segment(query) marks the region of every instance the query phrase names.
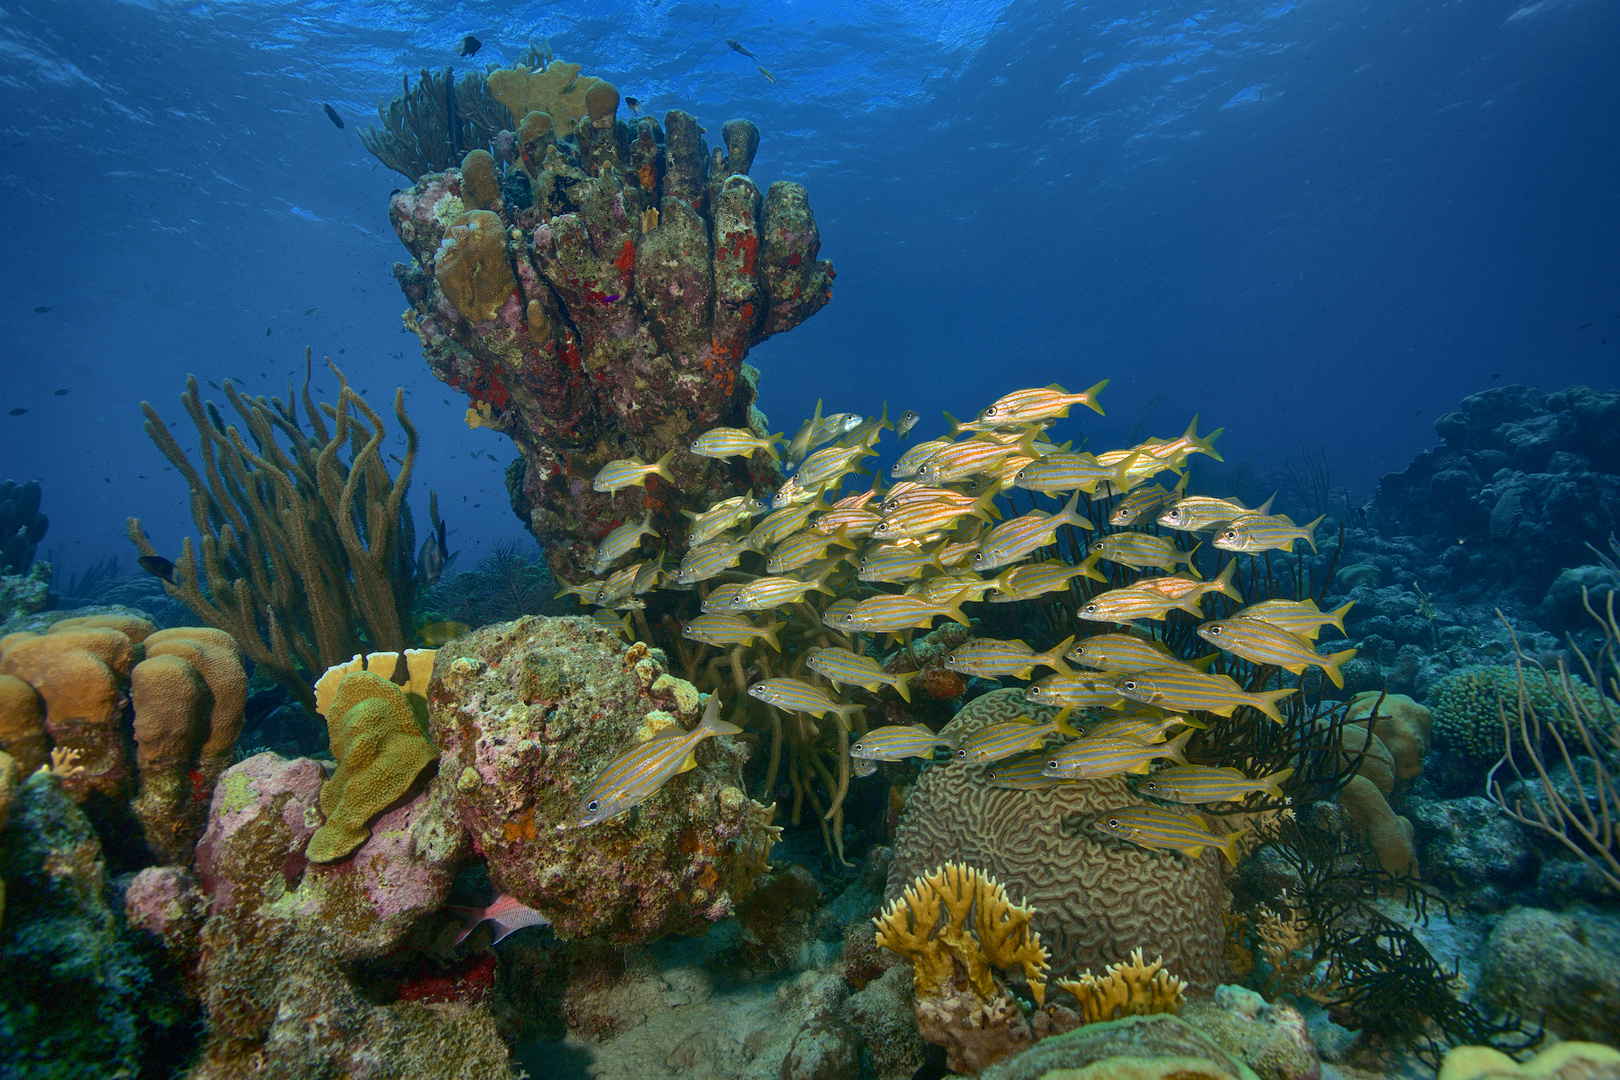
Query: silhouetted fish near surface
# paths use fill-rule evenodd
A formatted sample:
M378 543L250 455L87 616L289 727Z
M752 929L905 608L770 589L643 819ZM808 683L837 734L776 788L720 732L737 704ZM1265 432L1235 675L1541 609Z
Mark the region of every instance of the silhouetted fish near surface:
M49 306L42 305L36 306L32 309L34 313L42 314L50 311L51 309Z
M65 396L71 392L70 388L61 388L53 391L53 396Z
M1577 328L1577 332L1582 331L1586 329L1590 328L1595 324L1592 322L1587 322Z
M640 112L641 103L639 99L627 96L623 100L630 111L631 115L636 115Z
M446 905L446 909L463 917L467 920L454 942L458 945L485 921L493 922L495 933L491 943L497 943L515 931L532 926L546 926L551 924L546 917L507 894L503 894L487 907L481 908Z
M330 104L323 103L323 109L326 115L337 128L341 129L345 126L342 118Z
M761 65L757 65L759 73L769 80L773 85L777 84L777 80L773 74Z
M476 54L482 44L475 36L468 34L461 39L455 54L462 57L470 57Z
M142 556L137 561L144 570L170 584L175 584L173 573L175 567L172 561L162 557L155 556Z
M306 316L312 316L320 311L320 307L312 307L305 310L303 314Z
M731 39L726 39L726 44L733 50L749 58L757 61L757 57L735 40Z
M28 410L22 407L10 409L8 415L15 417L26 414Z

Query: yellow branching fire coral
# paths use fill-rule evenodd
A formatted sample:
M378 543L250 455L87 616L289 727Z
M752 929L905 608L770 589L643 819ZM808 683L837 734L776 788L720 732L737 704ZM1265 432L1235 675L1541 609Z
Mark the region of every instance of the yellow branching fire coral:
M875 920L878 944L912 960L917 997L939 996L959 980L967 982L982 1000L990 1000L997 992L991 968L1023 968L1036 1004L1043 1004L1048 955L1031 923L1034 909L1013 903L995 878L962 864L947 864L919 878Z
M1138 947L1132 952L1130 960L1109 965L1102 976L1094 976L1088 971L1077 978L1057 980L1057 985L1080 1001L1080 1013L1086 1024L1132 1016L1178 1012L1183 1004L1183 991L1188 983L1163 969L1162 956L1150 964L1144 963L1142 948Z

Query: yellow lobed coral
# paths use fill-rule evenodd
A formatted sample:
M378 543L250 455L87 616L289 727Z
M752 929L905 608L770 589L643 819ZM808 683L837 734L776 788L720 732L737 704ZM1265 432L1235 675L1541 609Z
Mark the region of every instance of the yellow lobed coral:
M44 703L30 684L12 675L0 674L0 750L14 757L25 774L30 774L47 762L49 741L44 728Z
M950 863L920 877L875 919L877 944L909 958L913 962L914 985L919 998L939 995L957 979L965 979L982 1000L989 1000L997 993L992 968L1023 968L1036 1004L1043 1003L1048 955L1031 923L1034 909L1013 903L996 879L964 865Z
M326 821L312 836L305 854L314 862L334 862L350 855L370 837L369 822L409 790L420 772L439 756L403 689L366 669L345 674L326 709L332 752L339 766L322 787L319 805Z
M1188 983L1163 969L1162 956L1150 964L1144 963L1142 947L1136 947L1128 960L1109 965L1102 976L1094 976L1088 971L1077 978L1057 980L1057 985L1079 1000L1081 1016L1087 1024L1129 1016L1179 1012L1183 1003L1183 991Z
M463 204L475 209L487 209L500 195L500 184L492 155L484 149L475 149L468 152L461 164L461 193Z
M376 652L363 655L357 654L348 662L330 667L314 684L317 714L326 716L344 676L353 671L370 671L390 681L394 681L400 654L395 652ZM406 668L403 674L405 681L398 684L408 698L421 699L424 707L427 688L432 675L437 650L409 649L404 652Z
M524 67L504 68L490 73L487 83L491 94L517 118L522 118L536 110L550 115L558 138L571 135L577 122L589 113L588 102L592 90L601 80L591 76L580 77L581 65L554 60L548 66L531 71ZM617 105L616 91L613 104Z
M436 256L435 279L446 296L462 316L473 322L492 321L517 285L506 244L505 223L499 215L486 210L474 210L456 217L450 224Z
M1348 722L1365 728L1367 720L1377 706L1378 717L1372 724L1373 733L1384 744L1392 758L1395 779L1410 779L1422 774L1424 757L1428 754L1432 719L1430 711L1406 695L1368 691L1356 695L1351 699L1346 717Z

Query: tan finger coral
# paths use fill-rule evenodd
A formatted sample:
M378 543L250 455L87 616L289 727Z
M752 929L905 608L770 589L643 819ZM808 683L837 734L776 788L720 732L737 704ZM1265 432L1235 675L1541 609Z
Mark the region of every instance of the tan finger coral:
M1037 1004L1043 1002L1048 955L1031 923L1033 909L1013 903L996 879L964 865L947 864L919 878L875 920L878 944L912 960L917 997L937 996L956 979L965 978L976 993L987 1000L998 992L991 968L1023 968ZM973 920L971 932L967 924L971 913Z
M1057 979L1057 986L1079 999L1081 1017L1088 1023L1118 1019L1127 1016L1179 1012L1187 983L1163 969L1162 957L1149 964L1144 963L1142 949L1137 946L1129 960L1109 965L1103 976L1093 976L1088 970L1076 979Z
M312 834L306 853L310 861L333 862L351 855L370 835L369 822L409 790L420 772L439 755L402 689L371 671L354 671L345 675L334 694L327 713L332 752L339 766L321 787L320 806L326 822Z
M506 245L505 225L500 216L486 210L474 210L460 215L451 221L437 255L435 278L445 295L460 314L472 322L491 321L517 285Z

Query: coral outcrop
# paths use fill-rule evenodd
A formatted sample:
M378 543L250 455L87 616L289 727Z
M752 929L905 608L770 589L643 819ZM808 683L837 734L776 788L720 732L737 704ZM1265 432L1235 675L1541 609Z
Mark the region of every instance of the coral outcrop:
M1206 994L1220 981L1226 932L1222 914L1228 901L1217 852L1208 850L1196 860L1108 841L1093 830L1071 824L1108 808L1136 801L1120 778L1076 783L1039 791L1016 791L990 787L964 768L928 770L913 788L899 823L886 895L891 901L920 874L950 859L985 868L1035 910L1034 924L1058 974L1100 968L1125 959L1138 946L1163 957L1165 966ZM1027 714L1042 722L1056 711L1030 708L1018 689L1001 689L977 698L963 708L941 734L960 739L981 727Z
M1211 1038L1174 1015L1152 1015L1085 1025L1068 1033L1047 1038L1028 1051L982 1072L983 1080L1038 1080L1050 1074L1126 1080L1258 1080L1255 1073L1238 1057L1225 1050Z
M774 487L781 479L769 457L731 463L680 453L672 464L675 481L613 494L593 492L589 479L609 460L638 456L649 462L716 424L747 428L763 421L751 410L757 374L742 362L752 346L805 320L831 298L832 264L819 258L820 236L803 187L781 180L763 190L749 175L760 132L749 120L728 120L712 153L695 118L681 111L617 120L618 91L567 63L552 62L490 72L487 91L511 110L516 133L495 142L511 151L496 158L475 150L457 168L427 174L390 200L390 219L413 260L394 269L411 307L405 316L436 376L470 398L469 421L510 435L523 458L509 482L514 503L562 577L579 581L589 563L590 545L620 522L651 510L655 528L681 550L682 509L704 510L716 492Z
M617 636L588 619L531 617L479 630L439 648L428 696L433 739L440 749L439 776L456 788L458 811L497 888L547 916L560 938L600 934L619 943L644 942L675 932L699 934L732 911L734 902L761 869L774 830L767 812L744 794L741 770L748 749L739 739L706 739L696 750L698 768L675 776L631 813L584 828L573 828L585 793L605 764L634 743L670 726L695 726L703 703L691 684L665 673L663 657L640 643L627 649Z

